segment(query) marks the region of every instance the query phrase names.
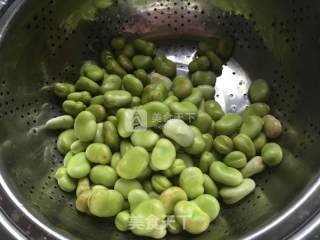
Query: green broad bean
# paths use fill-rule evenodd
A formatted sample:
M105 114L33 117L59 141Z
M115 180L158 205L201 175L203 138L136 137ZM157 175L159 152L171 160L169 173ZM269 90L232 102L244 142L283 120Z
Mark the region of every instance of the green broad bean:
M112 59L108 59L107 64L106 63L105 67L108 73L117 75L121 77L121 78L127 74L127 73L120 65L116 60Z
M206 144L202 135L199 129L193 126L191 126L191 128L194 134L194 136L192 144L184 149L188 154L194 155L198 155L204 152L205 148L206 148Z
M92 98L91 97L90 105L96 104L101 105L105 104L104 103L104 96L102 95L98 95L96 96Z
M106 190L109 188L104 187L106 186L98 185L93 185L91 189L93 190L104 189L102 190Z
M103 185L104 186L109 187L113 187L118 178L118 177L115 170L112 167L104 165L97 165L93 167L90 172L90 179L93 184Z
M172 234L178 234L182 232L183 230L182 226L179 224L175 216L171 216L173 217L170 217L168 221L170 221L170 222L167 226L167 231Z
M135 235L149 237L157 239L163 238L166 234L166 224L162 224L165 220L165 210L160 200L156 199L150 199L145 201L140 204L133 210L131 214L130 223L133 225L139 224L139 227L130 229Z
M215 121L219 120L224 114L224 112L221 107L220 104L213 100L209 100L205 102L205 110L212 118Z
M266 167L263 161L262 157L258 156L257 156L248 161L248 163L240 170L244 178L250 177L263 171Z
M101 63L105 66L107 65L109 61L111 61L114 57L112 53L109 49L105 49L101 52L100 59Z
M121 159L121 154L118 152L117 152L113 154L111 158L111 167L115 169L116 169L117 165Z
M147 85L143 90L141 101L144 104L153 101L158 101L162 102L163 101L167 98L168 94L168 92L165 86L161 83L154 83Z
M173 213L175 205L179 202L185 200L185 201L188 200L187 195L183 189L179 187L174 186L167 189L161 193L159 199L162 203L166 211L167 216L168 215Z
M113 151L115 151L119 150L120 146L120 138L116 127L112 122L108 121L106 121L103 126L104 138L105 144L110 147Z
M204 189L203 184L204 183L203 174L199 168L195 167L189 167L185 169L184 169L181 174L179 178L179 184L181 188L185 191L188 197L188 199L194 199L204 193Z
M70 130L66 130L59 134L57 141L57 147L59 151L61 154L65 154L70 151L70 150L72 143L76 141L77 139L75 135L75 131L72 129L68 129Z
M218 161L217 160L212 152L211 152L206 151L202 153L200 158L199 161L199 169L204 173L208 173L209 169L211 165L214 161Z
M93 95L98 95L100 91L100 87L97 83L90 79L82 76L83 77L80 77L78 81L75 83L75 87L77 91L86 91L92 94Z
M220 135L214 139L213 145L215 150L219 153L225 155L231 152L234 148L234 144L231 138L227 136L223 135Z
M281 135L282 131L282 125L280 121L278 119L271 115L266 115L263 117L264 125L264 132L267 137L271 139L275 139L279 137Z
M242 118L238 114L232 113L227 113L226 115L222 116L220 120L218 120L215 124L215 130L218 134L223 135L230 135L237 131L240 127L242 123Z
M97 82L103 79L104 73L103 69L102 69L93 62L89 61L84 63L80 71L81 76L84 76L96 82Z
M171 112L178 118L188 122L192 122L193 120L197 118L198 110L197 106L190 102L186 101L181 101L183 102L174 102L169 105Z
M176 151L174 146L170 140L164 138L160 138L162 139L158 140L155 146L152 151L151 156L151 164L152 168L154 171L165 170L169 168L173 163L176 158Z
M153 148L159 139L159 135L153 131L151 130L143 130L141 131L134 131L132 135L131 136L131 141L133 145L142 147L148 150L154 149Z
M63 115L63 116L56 117L51 119L47 121L45 125L46 129L54 129L52 130L60 129L64 129L64 130L72 128L74 124L74 120L72 116L67 115Z
M153 189L152 184L150 180L145 180L143 183L143 188L147 193L151 193L149 192L153 191Z
M223 62L221 58L214 52L212 51L208 51L206 54L206 55L210 62L211 67L213 70L217 75L221 75L223 68Z
M229 60L231 56L235 46L235 43L232 37L227 36L225 37L220 38L218 45L216 50L218 55L225 61Z
M211 195L207 194L203 194L196 198L197 199L192 200L192 202L196 203L198 207L210 217L210 221L212 222L218 215L220 211L220 205L216 198Z
M154 83L163 84L166 88L169 91L171 88L173 83L172 83L171 79L158 73L150 73L149 76L150 83Z
M207 230L209 226L210 222L210 218L208 214L201 210L201 208L195 203L191 201L179 201L175 206L174 211L176 218L180 225L184 226L184 231L185 229L188 233L195 234L200 234Z
M120 193L118 191L114 190L101 189L97 189L92 192L92 193L88 200L88 207L91 214L98 217L110 217L115 216L121 211L123 207L124 199Z
M211 179L209 175L205 174L203 175L204 181L204 185L203 183L204 189L204 193L209 194L215 197L216 199L218 196L218 191L219 191L217 186L213 180Z
M107 121L108 121L112 122L116 127L118 125L118 121L116 116L112 115L107 117Z
M208 133L204 134L202 134L202 136L204 140L206 145L204 151L211 151L213 146L213 142L214 140L212 134Z
M191 62L190 63L188 67L190 72L193 73L197 71L201 71L208 70L210 66L210 62L207 56L201 56L195 59Z
M254 139L259 135L263 128L264 122L262 118L258 116L253 116L255 115L251 116L250 116L245 119L240 129L240 133L246 134L247 135L252 139Z
M154 56L155 54L155 45L151 42L141 39L135 39L133 43L135 50L139 53L149 56Z
M132 99L130 106L132 108L136 107L141 105L141 98L136 96L133 96Z
M130 59L135 55L135 51L134 47L132 43L127 43L123 49L122 48L121 54L129 58Z
M78 196L84 192L90 190L90 182L88 178L86 176L85 178L79 179L78 182L76 190L76 196Z
M92 141L95 137L97 129L97 125L95 116L90 112L88 111L81 111L83 112L79 113L75 120L74 127L74 131L75 135L80 141L87 142Z
M164 176L159 174L154 174L151 179L151 183L153 188L157 193L161 193L172 186L172 184L168 178Z
M272 167L276 166L280 164L283 158L283 153L281 147L276 143L268 143L262 148L261 153L261 154L263 161L267 166Z
M143 188L140 182L136 180L128 180L120 178L116 181L116 182L114 186L114 190L115 190L121 193L124 198L124 199L128 199L128 195L132 190L137 189L143 189Z
M100 93L103 94L104 94L109 91L116 90L120 90L121 88L122 82L121 78L117 75L112 74L104 78L103 82L100 88Z
M107 116L107 113L104 107L104 106L96 104L93 104L91 105L85 110L91 112L95 117L97 122L99 123L100 122L104 121Z
M115 37L112 39L110 44L113 49L116 50L122 50L125 46L127 42L127 41L124 37L120 36L116 37Z
M149 84L150 83L150 79L148 73L143 69L138 69L135 71L134 72L135 77L139 79L143 84L145 86Z
M257 152L260 152L263 147L267 142L267 138L265 134L264 133L260 133L254 140L253 142L255 146Z
M179 75L175 77L173 81L172 89L175 95L176 96L181 99L183 99L187 97L191 94L193 86L192 85L191 81L187 77L180 75Z
M227 186L237 186L241 184L243 180L243 176L242 176L241 172L234 168L230 167L229 167L222 162L218 161L214 161L211 165L209 171L209 175L214 181L218 182Z
M215 131L215 123L217 123L213 120L209 129L209 132L207 132L213 136L215 136L216 132Z
M187 169L187 166L185 162L183 161L185 160L180 159L176 159L170 167L170 168L167 169L163 171L163 173L165 176L170 178L171 177L179 175L186 167Z
M68 113L69 114L74 117L78 115L78 114L86 109L86 105L82 102L79 101L77 102L71 100L67 100L63 102L63 108L64 112Z
M135 68L134 67L133 63L131 61L127 56L123 55L119 55L117 59L118 62L123 69L127 72L133 72Z
M211 117L208 113L200 111L199 110L197 117L192 123L192 125L198 128L201 132L202 133L206 133L208 132L212 122L212 118Z
M144 148L140 147L133 147L127 151L118 163L116 169L118 175L122 178L130 180L139 177L141 174L147 167L149 163L149 155L147 151Z
M71 100L77 102L79 101L82 102L87 105L91 102L91 97L92 99L91 94L87 91L82 91L80 92L75 92L71 93L67 96L67 100Z
M110 148L106 145L102 143L91 143L87 148L85 152L86 156L87 159L91 162L97 164L104 164L102 165L108 164L111 160L112 154Z
M122 82L124 89L131 93L133 97L134 96L140 96L144 90L143 85L140 80L133 75L129 74L124 76Z
M63 164L64 167L66 167L69 161L74 154L70 151L68 152L67 153L64 157Z
M246 155L242 152L238 151L235 151L231 152L227 155L224 157L223 161L227 166L239 169L239 168L243 168L247 163L247 159Z
M215 90L214 86L208 85L198 85L197 87L202 93L203 98L204 100L208 100L213 99L215 94Z
M244 134L241 133L239 134L233 138L234 145L236 149L242 152L249 158L251 158L255 156L256 154L256 150L253 142L250 137Z
M171 78L175 76L176 74L176 63L175 63L167 58L166 57L164 54L160 54L154 58L153 62L155 69L156 72L167 77Z
M241 184L235 187L224 187L220 189L219 194L223 200L224 203L229 204L234 204L238 202L245 197L254 191L256 185L254 181L251 179L247 178L243 180L243 181Z
M250 116L255 115L262 117L263 117L269 113L270 112L270 108L267 104L263 103L255 103L250 105L241 113L241 114L244 120Z
M119 135L123 138L127 138L131 136L134 130L133 128L134 122L135 110L131 109L128 109L122 108L118 110L116 115L118 122L117 128Z
M219 39L215 38L211 38L203 40L198 43L197 52L198 55L201 56L205 55L207 51L215 51L217 48L219 41Z
M201 90L197 88L193 88L191 94L186 98L182 100L184 101L188 101L192 103L197 106L199 106L203 99L202 91Z
M175 102L179 102L179 98L175 97L177 96L171 95L173 96L168 96L164 101L165 104L169 106L171 103Z
M251 84L249 90L249 94L250 98L253 103L260 102L266 102L269 100L270 94L270 88L268 84L265 80L261 79L258 79Z
M165 104L159 101L153 101L143 105L140 110L141 110L145 111L147 119L147 127L151 127L160 126L158 125L166 121L167 116L170 116L170 111L169 107Z
M130 206L130 210L131 212L141 203L145 201L150 199L150 198L147 192L141 189L135 189L131 191L130 191L128 195L128 201Z
M96 135L93 140L94 143L104 143L103 130L103 123L97 123L97 130Z
M65 98L71 93L75 92L75 86L73 84L67 83L58 83L60 82L53 84L53 90L54 92L58 97Z
M88 204L88 200L92 193L92 190L88 190L83 192L78 196L77 195L76 202L76 209L81 212L84 213L91 214L89 213Z
M129 230L130 220L130 215L129 211L125 210L126 211L122 211L117 214L115 220L114 225L115 223L116 228L120 231L124 232Z
M109 91L104 94L104 106L108 108L118 108L127 106L131 103L132 99L132 95L127 91L121 90L113 90Z
M71 158L68 163L66 168L67 170L67 172L70 177L78 179L86 177L89 173L91 169L91 167L89 161L87 160L84 152L80 152L71 157Z
M83 142L79 140L78 140L74 142L73 142L71 146L70 147L70 151L74 154L81 152L84 152L89 144L88 142Z
M143 69L148 72L149 71L153 68L153 61L151 57L150 56L142 55L136 55L132 58L132 62L135 68L138 69Z
M154 191L152 191L148 193L151 199L159 199L160 195Z
M124 155L129 149L133 148L133 145L131 144L132 143L126 140L122 140L120 143L120 152L121 156L125 156Z
M191 78L193 86L205 85L209 85L214 86L216 81L216 74L214 72L210 71L196 71L196 72L192 74L192 78Z
M184 147L188 147L192 145L194 138L194 133L191 127L185 123L185 122L180 119L169 119L164 125L162 129L163 134L167 137L173 140L181 146Z
M76 180L70 177L67 173L67 171L65 167L61 167L59 168L58 168L55 174L55 178L57 181L58 185L60 189L66 192L72 192L76 189L77 185L77 184Z

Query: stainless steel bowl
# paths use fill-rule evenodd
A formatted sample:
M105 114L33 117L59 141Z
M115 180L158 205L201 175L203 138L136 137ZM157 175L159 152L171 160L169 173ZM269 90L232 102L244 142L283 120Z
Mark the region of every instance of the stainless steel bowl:
M1 211L0 218L3 225L17 237L35 239L138 239L131 234L118 232L114 227L111 219L97 219L80 214L75 210L74 197L59 191L52 175L62 159L55 146L57 134L45 131L43 125L48 119L61 113L61 102L54 97L48 85L59 80L75 81L83 60L97 58L99 51L108 44L108 40L115 35L140 36L154 40L162 51L179 63L179 71L184 72L195 51L195 44L199 39L228 33L233 36L237 43L234 57L224 68L223 75L218 79L215 98L221 103L226 111L240 111L249 103L246 93L251 79L266 78L273 88L271 102L274 114L280 118L284 126L284 133L280 141L285 148L285 159L279 167L269 170L255 178L258 186L254 193L235 206L225 208L207 232L199 236L182 235L166 237L169 239L302 239L317 235L319 222L318 212L320 208L320 115L317 105L320 101L320 2L315 0L304 1L288 0L281 1L271 0L260 1L248 0L237 1L231 0L159 0L119 0L106 9L97 9L93 0L16 0L7 10L0 20L0 200Z

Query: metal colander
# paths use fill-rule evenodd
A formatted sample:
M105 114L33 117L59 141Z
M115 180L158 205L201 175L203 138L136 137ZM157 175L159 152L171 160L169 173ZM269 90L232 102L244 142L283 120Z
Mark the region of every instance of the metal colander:
M304 1L292 0L266 0L262 1L248 0L237 1L233 0L119 0L106 9L100 10L94 7L94 0L15 0L0 20L0 185L0 221L17 237L35 239L139 239L128 233L121 233L116 230L111 219L98 219L78 213L74 207L74 195L64 193L58 189L53 177L55 169L61 164L63 159L56 149L57 134L44 130L43 125L48 119L62 114L61 103L52 93L48 85L62 80L75 82L82 62L88 59L97 59L99 51L107 47L110 37L121 34L130 37L141 36L155 42L161 51L165 52L169 58L177 62L180 73L186 72L186 67L194 55L197 41L207 37L228 34L234 37L237 45L233 57L224 68L222 76L217 81L215 98L227 112L239 112L248 104L247 89L252 79L261 78L268 80L272 88L271 106L275 115L282 121L285 130L279 142L285 149L285 159L279 167L270 169L256 177L257 187L255 192L234 206L224 206L220 215L207 232L199 236L181 235L176 236L168 235L166 239L279 239L305 237L318 232L316 215L320 208L320 116L318 107L320 84L320 2L315 0Z

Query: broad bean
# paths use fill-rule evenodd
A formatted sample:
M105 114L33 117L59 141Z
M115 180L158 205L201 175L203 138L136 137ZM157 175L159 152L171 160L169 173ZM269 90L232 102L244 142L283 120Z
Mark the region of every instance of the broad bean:
M254 191L256 185L254 181L251 179L247 178L243 180L243 181L241 184L235 187L224 187L220 189L219 194L222 198L225 204L233 204L239 201L248 195L253 191Z
M199 168L195 167L189 167L185 169L184 169L181 174L179 178L179 184L186 193L189 199L193 199L204 193L204 189L203 184L204 183L203 174Z

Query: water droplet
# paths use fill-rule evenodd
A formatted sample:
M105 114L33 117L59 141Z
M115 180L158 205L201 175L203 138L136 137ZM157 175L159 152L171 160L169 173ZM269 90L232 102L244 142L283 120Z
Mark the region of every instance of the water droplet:
M232 112L236 112L237 111L237 107L234 103L232 106L231 104L231 110Z

